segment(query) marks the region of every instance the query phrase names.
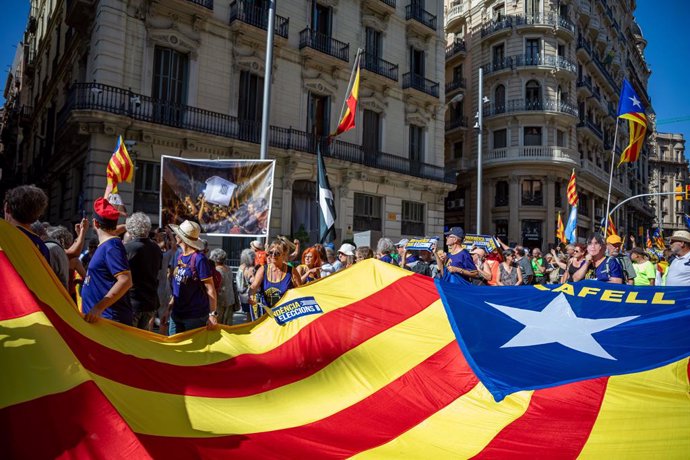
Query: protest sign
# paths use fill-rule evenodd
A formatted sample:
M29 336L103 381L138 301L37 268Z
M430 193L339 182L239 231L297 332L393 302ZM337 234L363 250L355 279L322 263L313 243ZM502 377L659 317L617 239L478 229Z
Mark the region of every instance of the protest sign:
M409 239L406 245L405 244L405 249L410 250L422 250L431 252L434 245L436 245L439 239L434 237L432 238L417 238Z
M501 250L498 243L493 236L487 235L466 234L464 240L462 244L468 250L473 247L483 248L488 253L498 250Z

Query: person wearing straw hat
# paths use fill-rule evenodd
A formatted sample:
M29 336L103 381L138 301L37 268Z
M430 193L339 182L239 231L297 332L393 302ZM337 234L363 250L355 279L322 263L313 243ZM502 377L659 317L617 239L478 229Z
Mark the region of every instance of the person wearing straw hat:
M90 262L82 290L82 308L87 322L93 323L101 317L132 326L133 318L133 313L128 293L133 284L127 254L123 243L117 236L117 222L120 215L119 211L105 199L101 197L94 202L93 226L97 233L99 244Z
M168 305L168 309L161 321L163 323L169 318L169 335L205 326L212 329L217 323L217 296L210 266L204 253L204 243L199 237L201 229L198 223L186 220L179 225L169 225L174 234L181 251L176 261L173 272L172 291L172 296Z
M685 230L682 230L674 232L670 239L671 245L671 250L673 254L673 259L669 266L666 276L666 286L690 286L690 232Z

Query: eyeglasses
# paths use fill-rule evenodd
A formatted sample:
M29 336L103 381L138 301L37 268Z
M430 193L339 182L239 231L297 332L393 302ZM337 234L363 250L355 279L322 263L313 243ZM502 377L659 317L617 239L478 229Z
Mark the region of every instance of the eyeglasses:
M269 251L267 254L267 255L272 256L278 256L282 255L282 252L278 251Z

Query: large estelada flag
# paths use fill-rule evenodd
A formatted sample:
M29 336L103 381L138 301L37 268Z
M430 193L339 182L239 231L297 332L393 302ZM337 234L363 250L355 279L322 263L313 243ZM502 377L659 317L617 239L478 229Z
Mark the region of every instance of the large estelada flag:
M549 287L494 288L466 287L460 292L467 311L451 311L453 327L432 279L372 259L343 271L287 293L270 316L248 325L194 330L168 338L104 320L88 325L30 241L4 221L0 221L0 336L0 369L0 440L6 458L341 458L355 456L363 458L576 458L624 458L652 454L661 458L684 458L690 450L690 406L687 357L687 338L673 333L677 329L687 330L688 290L584 284L556 293ZM568 313L562 298L572 307L578 340L550 334L555 343L541 344L525 332L519 345L515 337L532 324L510 308L519 308L536 316ZM485 373L511 387L503 402L496 402L483 381ZM471 329L463 347L478 337L479 355L473 344L463 353L452 327ZM450 306L458 303L453 287L441 287ZM587 375L579 372L585 364L592 369ZM673 325L665 320L676 311ZM481 350L495 355L484 360ZM529 391L522 387L548 387Z
M111 193L118 193L117 184L125 182L132 182L134 173L134 165L124 143L122 136L119 136L115 149L110 159L106 168L107 186L104 196L108 197Z
M637 161L643 148L647 126L647 119L644 107L636 92L630 83L624 79L618 107L618 118L627 119L629 126L629 143L621 155L619 166L624 163Z

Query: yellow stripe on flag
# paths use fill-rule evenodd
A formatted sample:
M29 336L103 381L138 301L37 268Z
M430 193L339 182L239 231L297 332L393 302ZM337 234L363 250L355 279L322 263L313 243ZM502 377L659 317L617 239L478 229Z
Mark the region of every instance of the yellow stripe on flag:
M263 432L300 426L326 418L366 398L412 369L455 339L442 304L439 299L425 310L346 353L320 371L302 380L260 394L237 398L188 397L141 390L97 376L93 379L135 432L162 436L205 437Z

